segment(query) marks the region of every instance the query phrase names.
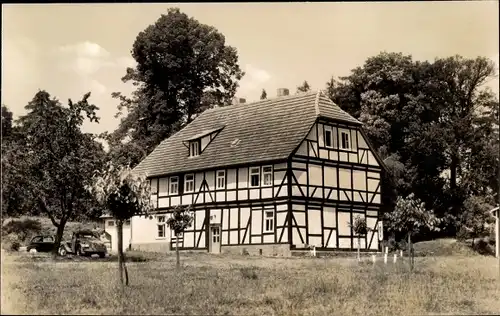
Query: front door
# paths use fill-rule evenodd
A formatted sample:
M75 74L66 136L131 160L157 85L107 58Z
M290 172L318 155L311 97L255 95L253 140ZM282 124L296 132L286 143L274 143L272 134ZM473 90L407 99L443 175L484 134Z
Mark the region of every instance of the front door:
M210 226L210 233L209 248L209 252L212 253L220 253L221 249L220 238L220 225L212 225L214 226Z

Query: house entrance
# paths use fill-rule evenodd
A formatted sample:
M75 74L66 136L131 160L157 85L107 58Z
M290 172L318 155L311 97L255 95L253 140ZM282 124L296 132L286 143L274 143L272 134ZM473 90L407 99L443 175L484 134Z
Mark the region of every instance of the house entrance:
M217 254L221 252L220 235L221 232L220 225L211 225L210 228L209 250L210 253L214 253Z

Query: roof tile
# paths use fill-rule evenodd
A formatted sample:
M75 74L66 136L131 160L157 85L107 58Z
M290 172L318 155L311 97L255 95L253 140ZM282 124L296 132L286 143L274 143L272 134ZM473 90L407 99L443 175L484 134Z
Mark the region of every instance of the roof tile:
M358 125L361 123L335 105L330 99L320 92L309 92L245 104L240 104L223 107L218 107L207 110L184 128L169 138L163 141L143 160L135 167L134 172L145 173L149 176L157 176L218 167L283 159L287 158L306 136L310 128L318 116ZM209 130L219 129L225 126L199 156L189 157L188 149L182 143ZM235 146L230 146L236 139L241 141Z

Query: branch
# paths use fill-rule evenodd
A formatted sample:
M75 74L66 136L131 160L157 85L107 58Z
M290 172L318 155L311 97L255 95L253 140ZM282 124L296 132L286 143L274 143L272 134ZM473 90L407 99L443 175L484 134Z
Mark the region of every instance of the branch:
M49 217L54 226L59 227L60 224L56 222L54 217L50 211L49 211L45 202L43 198L41 197L38 198L39 205L43 212L47 214Z

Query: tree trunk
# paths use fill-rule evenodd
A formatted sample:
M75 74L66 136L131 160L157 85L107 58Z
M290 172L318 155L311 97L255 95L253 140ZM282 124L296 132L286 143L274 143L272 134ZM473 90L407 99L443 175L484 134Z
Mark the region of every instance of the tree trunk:
M409 255L410 271L413 271L413 263L414 265L413 258L414 258L413 249L411 241L411 233L412 232L408 233L408 249Z
M457 186L457 175L458 163L458 159L457 155L453 153L451 156L450 171L450 187L451 189L455 189Z
M176 268L179 269L180 267L180 262L179 245L179 234L176 234Z
M361 261L360 252L360 237L358 234L358 238L357 253L357 259L359 263Z
M120 278L120 282L123 286L124 282L124 273L125 275L125 285L127 285L128 287L129 282L128 273L125 262L125 257L123 251L123 222L124 221L121 220L117 221L117 222L118 254L119 272Z
M66 220L62 219L61 220L58 226L57 227L56 235L53 251L53 255L55 258L58 254L59 248L60 248L66 222Z

